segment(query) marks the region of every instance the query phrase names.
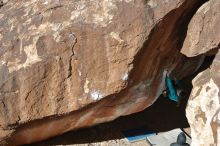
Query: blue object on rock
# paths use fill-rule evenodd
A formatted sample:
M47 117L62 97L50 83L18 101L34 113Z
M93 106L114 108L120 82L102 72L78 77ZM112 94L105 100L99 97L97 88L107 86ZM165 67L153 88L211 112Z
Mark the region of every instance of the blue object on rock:
M175 101L175 102L179 102L179 98L176 92L175 86L173 84L172 79L167 76L166 77L165 81L166 79L166 85L168 89L168 95L169 99Z

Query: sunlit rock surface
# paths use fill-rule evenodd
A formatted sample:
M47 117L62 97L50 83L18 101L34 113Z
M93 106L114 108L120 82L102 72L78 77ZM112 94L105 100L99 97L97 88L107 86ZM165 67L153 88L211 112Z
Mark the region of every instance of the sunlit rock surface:
M218 0L209 0L209 1L202 5L198 10L190 22L189 26L188 27L188 32L184 42L183 48L182 48L181 52L189 57L197 56L208 52L212 52L212 56L215 52L216 53L215 49L219 49L220 39L220 28L219 30L220 22L220 16L219 12L220 6L220 1Z
M220 38L220 28L219 30L220 22L220 12L219 14L220 6L220 1L216 0L211 0L207 2L199 9L190 22L187 34L182 51L185 54L190 57L202 54L206 56L214 55L217 53L210 68L207 69L199 74L193 81L193 88L188 104L186 112L187 112L187 117L191 126L192 146L216 146L220 145L220 108L220 95L219 91L220 85L220 54L219 50Z
M191 17L204 1L198 0L147 0L33 0L11 0L4 3L0 10L0 134L1 145L15 145L26 144L45 139L71 130L94 125L100 123L110 121L120 116L138 112L153 104L164 89L164 81L166 74L170 74L173 78L180 79L196 71L203 61L203 57L187 58L180 53L184 34Z

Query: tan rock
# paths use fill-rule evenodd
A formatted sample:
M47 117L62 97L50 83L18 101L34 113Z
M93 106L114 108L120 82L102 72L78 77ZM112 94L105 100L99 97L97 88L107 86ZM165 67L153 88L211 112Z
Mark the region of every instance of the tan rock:
M190 57L199 55L204 54L207 56L211 55L215 55L218 50L218 53L215 58L211 66L207 69L199 74L193 81L193 87L186 111L188 120L191 128L192 146L216 146L220 145L219 137L220 137L219 127L220 123L219 117L220 101L219 91L220 83L220 54L219 50L220 38L220 28L219 30L220 22L220 15L219 11L220 7L220 2L217 0L210 0L203 5L196 13L192 19L189 25L187 35L181 52Z
M164 89L164 79L167 73L171 73L174 78L181 78L195 71L201 63L202 58L198 57L193 63L187 63L188 59L179 53L181 41L182 29L175 28L187 26L188 19L197 8L201 2L200 0L170 0L166 1L156 0L82 0L78 1L66 0L12 0L0 8L0 127L0 139L3 145L15 145L26 144L45 139L71 130L94 125L100 123L110 121L120 116L140 111L149 106L154 102ZM177 66L182 74L180 75L174 73Z
M192 144L190 145L195 146L212 146L210 145L216 146L220 144L219 140L220 132L219 134L220 126L220 119L219 115L220 103L219 89L220 85L220 63L219 65L220 57L220 53L218 53L215 58L215 59L211 68L204 71L199 74L193 81L193 88L190 99L189 99L187 108L186 113L187 111L187 117L191 127Z
M184 42L183 48L181 50L182 53L189 57L197 56L201 54L205 53L214 49L219 49L220 39L220 28L219 30L220 22L220 14L219 16L220 2L217 0L210 0L207 2L202 6L201 6L192 19L189 24L188 29L187 36Z

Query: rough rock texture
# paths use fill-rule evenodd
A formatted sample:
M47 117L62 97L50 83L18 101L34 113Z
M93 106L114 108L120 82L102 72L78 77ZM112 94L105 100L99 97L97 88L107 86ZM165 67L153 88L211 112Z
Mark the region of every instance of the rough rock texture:
M214 61L210 69L208 69L199 74L193 81L193 88L190 99L188 102L187 113L187 117L191 127L192 144L190 145L195 146L211 146L211 145L215 146L220 145L220 131L219 133L220 127L220 97L219 93L220 81L220 63L219 65L220 59L220 54L219 52L216 56Z
M191 21L188 28L188 33L186 38L182 49L181 52L189 57L197 56L201 54L206 53L211 50L218 49L219 49L220 39L220 28L219 30L220 22L220 16L219 12L220 6L220 1L216 0L210 0L200 7Z
M200 0L121 0L10 0L0 8L0 132L0 138L2 145L15 145L26 144L48 138L71 130L90 126L115 119L120 116L140 111L149 106L155 101L164 88L164 81L165 75L170 73L173 78L181 79L197 70L203 60L203 57L187 58L180 53L184 34L191 16L204 1Z
M220 39L220 28L219 30L220 22L220 12L219 14L220 6L220 0L211 0L206 3L197 11L195 15L190 22L186 38L183 47L182 52L188 56L192 57L200 54L209 55L214 55L218 51L211 66L207 69L199 74L193 81L193 88L188 104L186 112L187 112L187 117L191 126L192 146L215 146L220 145L220 95L219 91L220 87L220 53L219 49Z

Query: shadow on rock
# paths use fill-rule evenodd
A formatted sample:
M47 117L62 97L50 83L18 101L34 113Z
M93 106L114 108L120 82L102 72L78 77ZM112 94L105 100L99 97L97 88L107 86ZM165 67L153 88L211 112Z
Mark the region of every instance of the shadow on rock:
M187 99L178 106L176 103L161 95L159 98L152 106L141 112L127 116L121 117L111 122L106 123L102 124L89 128L82 129L75 131L69 132L60 136L55 137L38 143L32 144L32 146L40 146L57 145L80 144L92 143L105 141L125 138L121 133L121 131L130 129L143 127L153 131L159 132L171 130L175 128L183 128L188 127L188 123L185 114L185 108L187 101Z

